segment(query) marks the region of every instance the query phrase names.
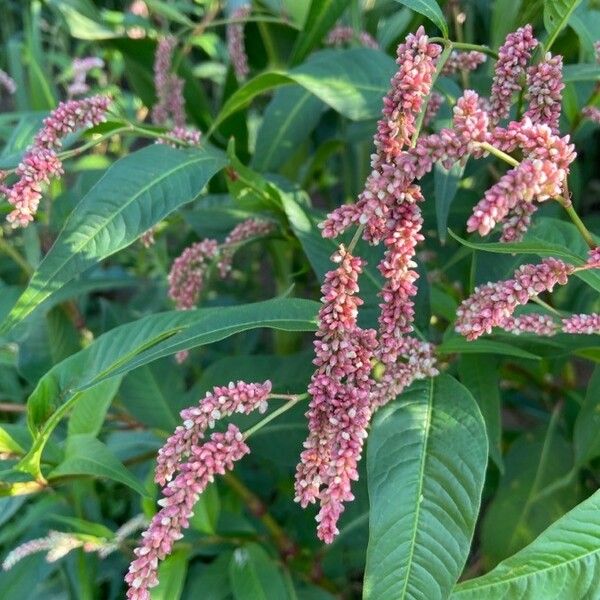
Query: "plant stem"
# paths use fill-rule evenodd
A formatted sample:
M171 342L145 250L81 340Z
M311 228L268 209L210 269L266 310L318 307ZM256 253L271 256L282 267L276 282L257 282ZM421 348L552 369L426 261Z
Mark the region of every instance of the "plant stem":
M3 252L13 259L16 264L18 264L26 275L30 277L33 272L33 269L25 259L14 247L7 243L4 237L0 236L0 251Z
M563 190L563 196L558 199L563 207L589 247L593 249L598 245L595 241L591 233L587 228L573 207L570 197L567 177L565 179Z
M482 149L499 158L514 167L519 166L519 161L502 151L487 142L479 142L477 145Z
M536 296L535 295L532 299L533 301L553 314L557 316L560 316L560 312L550 305Z
M290 400L285 404L266 416L266 417L244 432L243 437L246 439L261 429L270 422L293 407L299 401L308 397L308 394L301 394L303 395L292 396Z
M498 54L487 46L468 43L456 42L437 37L433 37L428 40L431 42L445 44L443 45L448 46L452 49L461 50L472 50L481 52L487 55L492 57L497 60L498 58Z
M357 229L347 249L351 255L353 251L364 230L365 226L364 224L360 224Z

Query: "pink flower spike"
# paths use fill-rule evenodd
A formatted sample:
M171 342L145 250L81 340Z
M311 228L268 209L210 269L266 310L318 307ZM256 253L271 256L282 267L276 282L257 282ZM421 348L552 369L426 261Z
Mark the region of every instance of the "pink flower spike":
M538 43L534 37L531 25L527 25L508 35L504 44L499 50L499 58L496 63L490 100L490 117L493 125L508 116L512 102L513 95L520 89L519 79L530 59L532 51Z
M222 475L233 468L234 463L250 452L238 428L231 424L225 433L213 433L208 441L202 445L193 447L187 462L181 465L179 475L163 489L163 498L159 502L162 508L153 518L147 530L142 533L141 544L133 551L136 557L130 565L124 581L128 584L127 599L132 600L150 600L149 590L158 584L158 563L171 553L174 543L183 537L182 531L189 526L189 519L193 513L193 509L200 495L213 480L215 475Z
M267 401L272 388L271 382L267 380L263 383L230 382L227 386L219 386L212 389L196 406L184 409L180 414L183 422L168 439L158 453L155 481L162 485L171 480L179 465L187 459L192 447L198 444L203 437L206 430L214 427L216 421L237 413L248 414L255 410L263 413L267 407Z
M433 91L430 96L426 109L423 121L423 125L426 127L432 123L436 116L442 104L444 99L442 95L437 92Z
M596 334L600 334L600 313L593 313L591 314L576 314L562 320L562 331L566 333L575 334L582 334L587 335Z
M600 246L597 247L590 250L586 264L587 268L593 268L600 269Z
M4 88L8 94L12 95L16 93L17 87L15 81L4 71L0 68L0 88Z
M210 260L214 258L217 253L218 247L216 240L206 239L189 246L173 263L168 276L170 298L174 301L178 310L190 310L196 305L203 287L204 279Z
M441 71L442 75L450 75L462 71L472 71L485 62L487 58L485 54L477 51L461 52L453 51L444 65Z
M491 332L494 326L500 326L511 316L518 305L524 305L532 298L545 291L551 291L556 284L564 285L575 268L555 258L547 258L538 264L529 264L521 266L515 273L512 279L495 283L490 283L477 287L472 295L461 303L457 311L457 317L455 325L456 331L470 340L474 340L484 334Z
M600 124L600 108L593 106L587 106L582 109L582 115L589 120L595 123Z
M218 264L219 271L222 278L224 278L230 273L232 266L232 262L237 246L250 239L267 235L272 231L274 227L273 223L259 219L248 219L236 225L224 240L224 246Z
M247 56L244 43L244 23L232 23L227 25L226 35L227 39L227 45L231 62L236 76L239 82L245 80L249 73L248 57ZM237 20L244 20L251 14L251 7L248 3L235 9L231 14L231 18Z
M353 28L348 26L338 25L330 31L325 41L325 45L338 47L358 41L362 46L374 49L379 49L379 44L368 32L362 31L357 34Z
M547 53L543 62L528 68L527 73L527 92L526 97L529 103L529 107L524 116L529 118L533 124L543 123L549 126L553 133L557 134L559 129L559 120L561 112L562 92L565 86L562 80L562 57Z
M176 38L169 36L160 40L156 48L154 67L154 82L158 101L152 110L152 121L156 124L163 124L172 119L174 126L182 129L185 125L185 114L183 94L184 81L176 75L171 73L172 54L176 44Z
M551 316L537 313L508 317L501 322L500 327L503 329L516 335L527 333L539 336L552 336L556 334L558 329L558 325Z

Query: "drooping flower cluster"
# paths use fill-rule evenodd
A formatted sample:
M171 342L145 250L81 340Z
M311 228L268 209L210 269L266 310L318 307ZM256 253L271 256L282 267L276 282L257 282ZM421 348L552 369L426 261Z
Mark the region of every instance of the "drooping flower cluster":
M518 305L525 305L531 299L546 291L552 291L555 285L565 285L570 274L574 272L574 267L554 258L547 258L538 264L529 264L519 267L511 279L494 283L490 283L477 287L471 296L462 302L457 311L455 330L471 341L486 333L490 333L493 327L502 326L506 319L511 317Z
M534 38L532 28L529 24L506 36L506 42L499 49L499 58L496 64L490 99L490 119L493 125L508 116L512 102L513 95L520 89L519 80L529 61L533 50L537 45L538 41Z
M12 95L16 92L17 88L15 81L7 74L4 70L0 69L0 88L4 88L4 89L8 94Z
M104 68L104 61L98 57L86 57L81 59L75 58L72 63L73 76L72 81L68 86L67 91L70 97L86 94L90 89L86 81L87 74L94 69L100 69Z
M364 31L356 32L352 27L340 25L336 25L329 33L325 41L326 45L331 46L338 47L358 41L360 45L368 48L377 49L379 48L379 44L368 32Z
M218 252L218 243L211 239L205 239L186 248L183 252L173 263L168 276L170 298L174 301L178 310L189 310L195 307L202 290L206 270L212 260Z
M600 334L600 313L592 313L590 314L576 314L562 320L562 331L566 333L577 334Z
M444 75L448 75L456 73L460 71L472 71L482 64L486 61L486 55L477 51L461 52L453 51L448 58L442 69L441 73Z
M171 72L172 56L176 43L175 37L165 37L159 41L156 51L154 66L154 81L157 98L157 102L152 110L152 121L157 124L164 124L171 120L174 126L180 128L185 127L185 115L183 93L184 81L176 75Z
M344 508L343 503L352 500L351 481L358 478L357 467L371 414L369 394L373 382L370 377L371 361L376 343L374 330L362 330L357 323L358 308L363 302L358 296L358 279L364 263L342 247L331 257L338 268L327 273L322 288L322 307L319 313L319 327L314 345L316 370L309 386L309 392L312 397L307 414L309 425L309 432L296 473L296 500L304 507L319 500L320 504L317 532L319 538L330 544L337 533L337 522Z
M244 35L244 20L251 14L251 7L248 3L236 8L231 14L231 19L237 21L243 21L228 24L226 32L228 50L231 62L236 76L239 81L243 81L248 76L249 72L248 58L246 53Z
M32 221L37 211L42 194L42 186L49 183L51 178L60 177L63 173L62 164L57 154L62 145L62 138L78 129L94 126L104 121L110 100L107 96L95 96L85 99L62 102L43 122L43 126L36 136L32 145L28 148L16 170L17 181L11 186L0 186L0 193L6 195L8 201L13 207L6 220L14 227L25 227Z
M168 439L158 454L155 481L163 486L171 480L180 463L185 461L191 450L204 436L206 430L212 428L217 420L238 413L248 414L256 409L262 413L267 409L267 401L272 388L271 381L266 381L261 384L247 383L239 381L226 386L216 387L200 400L197 406L187 408L181 411L180 415L183 422Z
M547 53L544 60L538 64L530 66L527 71L526 98L529 102L529 106L524 116L529 118L533 124L542 123L548 125L554 134L558 133L561 110L562 92L564 85L562 78L562 57Z
M225 238L218 263L218 267L221 277L225 278L231 271L233 257L237 248L241 244L246 241L253 238L268 235L274 228L273 223L264 220L251 218L239 223Z
M159 502L161 509L153 518L147 530L143 532L141 545L134 550L135 558L131 564L125 578L128 585L127 598L131 600L150 600L150 589L158 584L158 562L166 557L172 550L174 543L183 537L182 530L189 526L189 520L193 513L193 508L200 495L213 480L214 476L233 469L233 464L250 452L239 429L230 423L225 433L216 432L212 434L209 440L202 445L192 447L186 462L180 465L178 474L163 490L163 497Z

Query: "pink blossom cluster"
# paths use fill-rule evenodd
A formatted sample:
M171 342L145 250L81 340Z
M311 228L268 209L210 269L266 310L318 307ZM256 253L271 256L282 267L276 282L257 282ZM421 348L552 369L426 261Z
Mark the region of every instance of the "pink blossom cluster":
M332 257L338 268L327 273L322 288L322 307L319 313L319 326L314 344L316 369L308 388L312 398L306 415L309 423L309 431L296 473L296 500L304 507L319 500L320 508L317 518L317 536L329 544L338 533L337 522L344 509L344 502L352 500L351 482L358 478L357 467L371 414L369 393L373 383L370 377L371 361L376 344L375 331L361 329L357 323L358 308L363 302L358 296L358 279L364 263L341 246Z
M597 246L589 251L588 257L585 265L589 268L595 268L600 269L600 246Z
M180 128L185 127L185 114L183 94L184 81L176 75L171 73L172 61L172 56L177 40L173 37L165 37L159 41L155 54L154 69L154 81L157 98L157 102L152 110L152 121L157 124L164 124L171 119L175 127Z
M576 314L562 320L562 331L566 333L575 334L600 334L600 313L593 313L591 314Z
M244 24L240 22L228 24L226 32L228 50L231 62L236 76L239 81L245 80L249 73L248 58L246 52L244 40ZM251 14L251 7L248 3L237 8L232 12L231 16L232 20L243 21Z
M101 58L92 56L79 59L80 58L75 58L72 63L73 75L72 81L68 86L67 91L70 97L86 94L90 89L86 81L87 74L93 69L100 69L104 68L104 62Z
M592 121L592 122L600 124L600 108L595 106L590 106L583 107L582 111L582 115L586 118Z
M0 69L0 88L4 88L8 94L12 95L16 92L17 88L15 81L7 74L4 70Z
M237 248L242 244L248 240L257 237L264 236L272 232L274 228L273 223L260 219L255 219L251 218L239 223L227 236L224 241L221 251L218 263L218 267L221 277L225 278L231 272L233 256Z
M267 408L267 401L272 388L272 383L268 380L261 384L247 383L240 381L236 383L231 382L226 386L219 386L206 393L205 397L195 406L184 409L180 414L183 422L168 439L158 453L155 477L155 481L163 486L171 480L180 463L185 461L191 450L204 436L206 430L214 427L216 421L236 413L248 414L256 409L263 414Z
M559 120L561 112L562 92L564 85L562 78L562 57L547 53L543 61L528 68L527 72L526 99L530 103L524 116L529 118L533 124L542 123L548 125L553 133L557 135L559 128Z
M534 334L538 336L553 336L557 331L558 325L551 316L538 313L531 313L518 316L511 316L504 319L500 324L501 328L516 335L525 333L530 334Z
M524 71L533 50L539 42L534 38L531 24L525 26L508 35L505 42L499 49L499 58L496 64L490 99L490 119L493 125L508 116L512 102L513 95L520 89L519 80Z
M190 310L195 306L201 293L206 272L211 260L215 257L218 251L218 244L216 240L210 239L205 239L186 248L183 252L173 263L168 276L169 290L169 296L175 303L178 310Z
M95 96L85 99L62 102L43 122L43 126L36 136L32 145L28 148L16 170L17 181L11 186L0 186L0 192L6 196L13 209L6 218L13 227L25 227L32 221L37 211L42 194L42 185L49 183L51 178L60 177L63 173L62 164L56 152L62 145L62 138L78 129L94 126L104 121L110 100L107 96Z
M427 104L423 121L423 125L426 127L432 123L440 109L444 99L442 95L438 92L432 91Z
M130 565L125 581L128 585L127 598L131 600L150 600L150 589L158 584L158 563L171 553L174 543L183 537L182 530L189 526L189 520L193 513L193 509L200 495L213 480L214 476L233 469L233 464L250 452L239 429L230 423L225 433L216 432L212 434L207 442L199 446L193 446L185 462L179 465L179 474L167 484L162 491L163 497L159 502L161 508L153 518L147 530L143 532L141 544L134 550L135 558Z
M477 51L461 52L453 51L442 68L441 74L448 75L456 73L460 71L472 71L482 64L486 61L486 55Z
M339 47L346 44L350 44L357 40L361 46L378 50L379 44L368 32L364 31L356 32L352 27L340 25L336 25L329 33L325 41L326 45Z
M477 287L471 296L462 302L457 311L457 317L455 325L456 331L470 340L476 339L482 335L491 332L494 326L502 326L506 319L511 317L518 305L525 305L531 299L546 291L552 291L556 284L563 285L567 283L568 277L574 272L574 267L554 258L547 258L538 264L529 264L520 266L511 279L494 283L490 283Z

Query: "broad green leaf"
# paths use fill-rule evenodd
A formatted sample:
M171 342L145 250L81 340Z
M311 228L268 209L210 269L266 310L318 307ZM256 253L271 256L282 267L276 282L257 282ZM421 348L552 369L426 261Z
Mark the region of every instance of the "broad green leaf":
M193 599L196 598L204 600L231 600L231 588L228 571L232 553L228 551L223 551L217 556L215 560L208 564L198 561L191 566L187 585L185 591L185 598Z
M597 366L588 384L587 392L582 406L575 422L574 433L574 440L576 461L578 465L583 465L600 455L600 437L598 433L600 430L600 366Z
M545 0L544 5L543 19L545 28L548 34L548 38L544 42L545 50L548 52L559 34L566 25L571 15L581 0Z
M540 360L540 356L527 351L507 343L481 338L471 341L461 337L451 337L442 342L437 348L437 352L444 355L457 353L466 354L492 354L516 357L533 360Z
M116 37L118 34L104 24L98 11L90 11L82 12L74 3L67 0L50 0L49 4L60 12L65 20L71 35L75 38L83 40L104 40ZM93 7L93 4L87 3L86 8Z
M443 14L436 0L395 0L398 2L418 13L422 14L439 28L445 38L448 38L448 27Z
M308 138L320 119L324 104L308 90L302 87L293 85L285 87L277 91L265 111L262 123L257 135L255 150L253 158L253 167L260 171L276 170L281 166L297 151L299 146Z
M464 165L457 163L449 169L445 169L441 164L436 163L434 167L434 188L437 226L439 238L443 244L446 240L448 217L451 205L456 195L457 190L464 171Z
M526 434L513 444L505 458L506 469L493 502L487 509L482 530L482 546L486 564L491 567L516 552L530 542L553 521L560 517L575 504L576 490L573 485L560 488L553 493L548 494L543 491L569 473L573 465L572 451L569 445L557 429L558 420L554 418L546 430L535 434Z
M492 15L490 29L490 47L494 49L498 48L503 44L508 33L517 29L517 18L522 0L496 0L491 6Z
M346 8L350 4L349 0L311 0L310 7L303 28L298 37L294 46L290 60L291 65L297 64L303 61L306 56L320 43L325 35L335 23Z
M148 494L142 485L123 465L110 451L106 446L92 435L87 434L71 435L67 441L64 461L57 466L48 476L49 482L60 477L84 475L88 476L107 478L124 484L143 496Z
M520 600L578 600L597 597L600 574L600 490L574 508L552 525L521 551L501 563L492 571L483 576L462 583L455 588L450 600L504 600L516 598Z
M257 544L252 543L236 549L233 554L229 567L230 582L235 600L268 600L277 599L285 600L290 597L282 574L276 562Z
M390 79L395 70L395 63L390 57L377 50L365 48L344 49L328 49L316 53L305 63L288 71L271 71L260 74L249 81L238 90L227 100L213 124L212 131L223 121L237 111L243 109L257 96L280 86L295 83L305 88L333 109L352 120L363 120L376 117L380 114L383 96L388 92Z
M152 589L150 594L151 600L179 600L182 596L184 586L188 567L188 562L190 555L190 549L176 549L162 561L159 567L158 573L159 585Z
M195 24L182 12L169 3L159 0L147 0L147 4L151 12L155 13L164 17L168 20L182 25L189 28L193 28Z
M461 382L467 387L477 401L485 422L489 445L490 456L502 472L503 464L501 446L502 434L500 385L498 369L498 361L493 354L480 354L474 355L466 354L460 357L459 370Z
M97 435L102 427L107 411L119 388L121 381L121 377L115 377L105 380L92 388L85 390L81 395L69 418L68 429L68 435L85 434ZM148 397L148 402L152 399Z
M216 485L209 485L206 489L200 496L193 509L193 515L190 519L190 527L206 534L215 534L218 519L220 511L220 499L217 487Z
M0 454L22 454L24 451L20 444L12 437L6 425L2 425L4 426L0 426Z
M38 383L28 400L28 424L34 436L33 446L20 464L22 470L38 476L41 454L50 435L63 417L77 404L83 393L103 381L128 372L164 356L172 355L179 351L211 343L246 330L264 327L292 331L306 331L315 329L318 303L299 299L274 299L253 304L186 311L175 311L150 315L137 321L120 326L104 334L83 350L54 366Z
M178 150L163 144L152 144L117 161L80 202L70 216L56 241L32 277L27 288L0 327L0 332L5 332L22 320L43 301L50 297L75 277L103 259L128 246L143 233L178 207L195 199L212 176L226 164L221 154L207 146L198 149Z
M585 81L600 81L600 70L597 64L584 64L580 63L578 64L573 64L565 65L563 72L563 81L566 83Z
M488 453L485 424L475 401L469 391L450 376L443 375L414 385L394 402L377 412L369 438L367 464L370 505L370 531L363 596L365 600L401 600L426 598L432 600L447 598L461 572L467 557L479 509Z

